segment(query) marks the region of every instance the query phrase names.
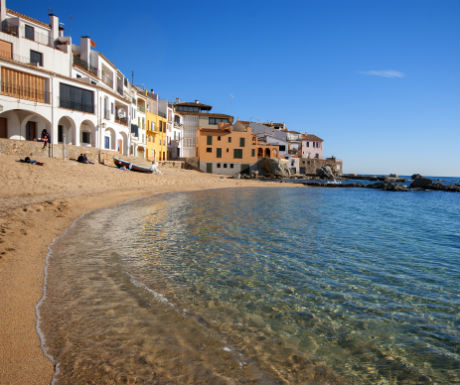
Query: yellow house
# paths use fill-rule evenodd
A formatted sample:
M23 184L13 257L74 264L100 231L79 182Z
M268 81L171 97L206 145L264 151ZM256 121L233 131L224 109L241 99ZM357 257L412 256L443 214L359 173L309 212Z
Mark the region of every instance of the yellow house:
M157 100L150 97L148 97L146 113L146 159L159 161L163 161L167 160L167 133L166 135L167 120L165 115L158 111L158 104Z

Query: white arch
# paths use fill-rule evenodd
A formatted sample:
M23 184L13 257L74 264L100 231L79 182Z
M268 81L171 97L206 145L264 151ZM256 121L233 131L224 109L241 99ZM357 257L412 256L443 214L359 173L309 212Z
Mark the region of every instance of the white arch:
M67 116L63 116L58 120L56 133L57 137L57 143L61 143L65 142L65 144L73 145L77 145L77 132L76 125L74 121L71 117Z
M96 145L96 128L93 122L89 120L85 119L87 120L83 120L80 124L79 135L79 142L81 146L91 147L95 147Z
M6 120L7 131L6 135L8 139L25 140L27 139L34 140L41 137L41 133L45 128L50 134L51 126L50 121L43 116L33 111L18 109L11 109L0 113L0 117L5 118Z
M124 155L128 155L128 137L126 133L124 132L120 132L119 134L121 142L121 144L119 141L118 145L117 150Z
M116 149L116 142L115 144L116 138L116 134L113 128L109 127L105 129L104 134L103 146L101 146L105 149L114 150Z

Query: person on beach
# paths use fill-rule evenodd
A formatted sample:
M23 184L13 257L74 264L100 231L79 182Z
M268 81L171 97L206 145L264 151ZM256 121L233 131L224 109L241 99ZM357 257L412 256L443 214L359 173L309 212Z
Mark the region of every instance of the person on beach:
M48 129L43 129L41 135L41 141L43 141L44 142L43 149L46 148L47 145L49 141L49 134L47 130Z
M33 160L29 157L25 157L24 159L20 159L20 162L24 163L28 163L30 164L43 166L45 164L42 162L38 162L40 161Z
M94 164L94 162L89 161L86 155L87 154L80 154L80 155L77 159L78 162L86 164Z

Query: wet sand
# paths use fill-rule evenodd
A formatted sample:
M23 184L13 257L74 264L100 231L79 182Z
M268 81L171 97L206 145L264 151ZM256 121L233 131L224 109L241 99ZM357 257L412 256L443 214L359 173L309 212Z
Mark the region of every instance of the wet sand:
M35 158L46 163L44 167L16 162L19 157L0 154L0 364L0 384L49 384L53 373L52 364L43 354L36 328L35 306L42 296L45 260L49 244L67 228L73 221L86 212L100 208L112 206L127 200L158 193L162 193L236 187L285 187L289 185L249 180L238 180L176 168L163 167L161 175L149 175L119 170L112 166L80 164L76 162L45 158Z

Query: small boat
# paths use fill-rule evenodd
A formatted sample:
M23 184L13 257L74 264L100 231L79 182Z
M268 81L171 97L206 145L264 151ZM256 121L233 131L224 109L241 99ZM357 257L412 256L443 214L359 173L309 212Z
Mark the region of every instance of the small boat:
M149 168L138 165L125 160L124 160L114 157L113 159L116 166L120 168L124 167L129 170L134 171L148 173L153 173L155 169L153 166Z

